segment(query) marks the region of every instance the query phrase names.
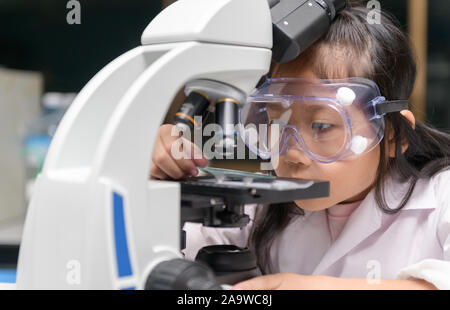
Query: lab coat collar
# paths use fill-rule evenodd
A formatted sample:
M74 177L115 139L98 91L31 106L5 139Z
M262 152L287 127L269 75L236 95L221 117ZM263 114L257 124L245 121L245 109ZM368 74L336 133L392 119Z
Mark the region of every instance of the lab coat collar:
M359 206L352 214L349 218L343 230L340 235L327 252L315 269L314 274L322 274L334 263L348 253L354 248L379 229L383 225L383 220L391 215L383 212L378 206L375 200L375 189L372 189ZM414 190L408 202L399 212L408 212L408 210L423 209L432 209L436 208L436 204L434 190L429 179L424 179L418 181ZM387 205L391 208L397 208L408 188L408 184L399 182L397 178L388 175L385 185L385 197ZM304 215L310 216L311 212L308 212Z
M400 211L423 209L435 209L437 204L434 189L434 178L429 179L427 178L418 180L407 204ZM387 177L385 185L385 198L388 205L391 209L397 209L403 198L406 194L409 188L409 182L400 182L399 177L396 175Z
M315 269L314 274L323 274L326 270L329 267L339 259L349 252L369 236L381 227L382 219L382 211L378 208L374 202L374 192L372 189L357 209L352 213L340 235L331 246Z

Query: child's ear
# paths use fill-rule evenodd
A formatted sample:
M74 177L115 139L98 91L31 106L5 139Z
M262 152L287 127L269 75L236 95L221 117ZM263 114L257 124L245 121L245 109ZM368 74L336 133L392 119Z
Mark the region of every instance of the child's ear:
M396 157L395 152L396 151L395 142L394 132L392 128L392 126L391 125L389 129L388 146L388 150L389 156L390 158L394 158ZM415 118L412 112L408 110L402 110L400 113L410 124L413 129L415 129ZM404 153L408 148L408 141L404 140L403 142L402 140L402 153Z
M416 124L415 118L413 114L410 110L403 110L400 112L404 118L408 121L413 129L415 129L415 122Z

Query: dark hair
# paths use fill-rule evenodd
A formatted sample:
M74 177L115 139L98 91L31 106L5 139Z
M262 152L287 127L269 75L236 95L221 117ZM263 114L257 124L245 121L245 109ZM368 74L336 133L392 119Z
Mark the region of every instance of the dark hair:
M327 34L288 65L275 66L272 75L276 75L278 69L283 66L283 77L290 72L294 74L306 64L313 68L315 74L321 78L338 78L354 76L365 77L376 82L383 96L390 100L409 99L413 89L416 77L416 64L409 39L402 31L396 19L385 12L381 12L381 24L368 24L367 19L370 9L357 3L353 2L338 15ZM386 126L385 137L392 133L395 140L395 158L388 158L385 138L380 144L380 160L374 185L376 202L383 212L391 214L396 213L406 205L419 178L429 178L450 165L450 136L416 120L415 130L399 112L385 115ZM293 217L297 216L302 211L294 202L281 204L271 205L258 211L258 219L255 223L248 245L256 252L259 267L263 273L271 273L270 258L270 248L277 234L287 226ZM384 196L384 179L390 172L396 172L400 182L409 182L409 189L398 206L388 206ZM409 148L402 154L401 146L406 140ZM260 217L260 212L265 212Z

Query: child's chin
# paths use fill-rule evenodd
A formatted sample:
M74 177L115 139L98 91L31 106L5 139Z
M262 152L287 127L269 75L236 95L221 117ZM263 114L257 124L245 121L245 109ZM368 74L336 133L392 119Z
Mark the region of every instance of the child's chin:
M294 201L296 205L300 208L304 210L311 211L318 211L326 209L332 206L327 198L315 198L317 199L298 200Z

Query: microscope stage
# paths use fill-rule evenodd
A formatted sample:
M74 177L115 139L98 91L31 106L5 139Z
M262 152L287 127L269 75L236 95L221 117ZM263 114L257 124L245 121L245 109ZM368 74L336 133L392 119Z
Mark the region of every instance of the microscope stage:
M219 197L227 204L239 205L255 203L260 203L264 204L288 202L296 200L300 200L325 197L329 195L329 181L308 180L288 178L268 177L255 178L247 177L235 177L199 176L201 177L191 177L184 180L180 181L181 187L182 201L184 196Z

